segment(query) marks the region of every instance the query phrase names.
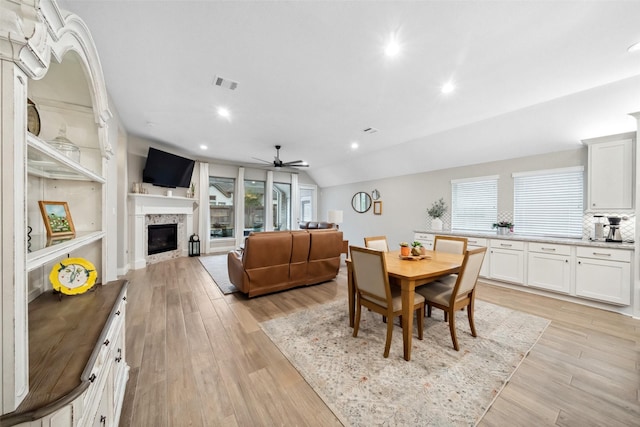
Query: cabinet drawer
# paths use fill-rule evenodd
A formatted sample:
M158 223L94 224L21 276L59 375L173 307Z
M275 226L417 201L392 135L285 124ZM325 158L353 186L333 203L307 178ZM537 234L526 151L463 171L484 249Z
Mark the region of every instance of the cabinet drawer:
M471 237L467 238L467 244L469 248L469 246L480 247L486 247L487 245L487 239L483 238L482 238Z
M414 240L423 241L429 241L433 242L434 240L434 236L433 234L423 233L414 233Z
M491 248L507 249L514 250L524 250L524 242L520 241L504 240L491 239Z
M533 252L549 254L563 255L567 256L571 254L571 247L566 245L551 244L545 243L540 243L530 242L528 245L529 252Z
M577 247L577 256L580 257L598 259L615 261L626 262L630 262L632 253L633 252L626 250L595 247Z

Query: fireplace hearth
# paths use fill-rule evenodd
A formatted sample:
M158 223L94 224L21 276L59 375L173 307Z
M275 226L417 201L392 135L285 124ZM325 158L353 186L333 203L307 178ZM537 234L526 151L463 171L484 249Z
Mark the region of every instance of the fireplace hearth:
M149 255L176 250L177 250L177 236L178 224L156 224L154 225L148 225L147 232L148 230L148 237L147 254Z

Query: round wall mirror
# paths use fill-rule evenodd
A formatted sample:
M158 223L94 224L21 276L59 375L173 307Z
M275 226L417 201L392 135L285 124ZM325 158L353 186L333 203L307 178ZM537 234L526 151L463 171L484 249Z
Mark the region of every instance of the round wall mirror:
M372 196L373 200L378 200L380 198L380 194L379 190L375 189L372 192Z
M371 197L368 193L364 192L358 192L353 196L352 201L352 207L356 212L361 213L367 212L370 208L372 203Z

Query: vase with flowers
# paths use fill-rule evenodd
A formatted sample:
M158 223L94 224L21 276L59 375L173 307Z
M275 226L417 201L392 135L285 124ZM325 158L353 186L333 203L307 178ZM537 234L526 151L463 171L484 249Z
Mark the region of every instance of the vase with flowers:
M441 217L446 213L447 209L446 203L443 198L441 198L434 202L431 207L427 210L427 214L432 218L431 225L432 230L440 231L443 227L443 223Z

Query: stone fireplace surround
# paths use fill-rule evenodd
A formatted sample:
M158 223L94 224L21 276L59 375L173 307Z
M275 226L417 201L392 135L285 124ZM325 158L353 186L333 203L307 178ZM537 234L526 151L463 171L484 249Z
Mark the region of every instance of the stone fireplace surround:
M171 197L158 195L140 194L129 194L129 214L131 237L130 248L134 249L130 255L130 261L133 269L141 269L150 264L170 259L188 255L188 237L193 234L193 212L197 205L194 199L181 197ZM151 224L164 224L167 223L178 223L178 250L151 255L147 255L147 226Z

